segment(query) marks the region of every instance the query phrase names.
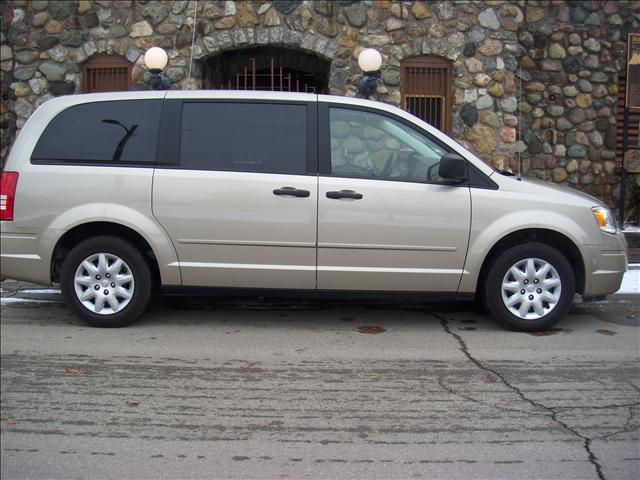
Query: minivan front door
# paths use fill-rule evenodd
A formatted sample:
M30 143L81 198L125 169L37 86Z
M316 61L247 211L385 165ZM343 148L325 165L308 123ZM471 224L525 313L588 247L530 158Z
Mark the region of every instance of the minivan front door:
M330 172L319 179L318 248L318 265L317 282L320 289L456 292L463 270L468 242L471 213L470 191L467 185L451 185L438 176L438 161L447 150L434 139L398 120L379 113L336 106L329 109L329 142Z
M301 103L262 103L195 100L186 102L181 106L179 165L169 168L157 168L154 175L153 196L153 213L169 234L177 251L183 285L198 286L274 288L316 288L317 175L311 161L315 151L315 119L315 104ZM314 128L307 128L311 118Z

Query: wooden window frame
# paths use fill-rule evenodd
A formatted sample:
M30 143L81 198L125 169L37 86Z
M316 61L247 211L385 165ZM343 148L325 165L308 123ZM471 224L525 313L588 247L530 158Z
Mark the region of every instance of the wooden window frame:
M617 82L616 109L615 140L615 144L616 162L621 165L622 163L623 147L625 100L627 73L625 68L618 73ZM636 109L629 109L628 127L628 149L640 149L640 110Z
M132 64L124 58L117 55L102 54L93 57L86 61L82 67L82 89L83 93L114 91L130 91L133 85L132 76ZM91 82L94 71L98 71L101 69L125 69L123 77L125 82L117 86L119 88L101 89L95 89ZM114 82L122 77L114 75L110 82ZM108 86L109 80L106 81ZM114 88L117 85L113 84Z
M452 102L453 98L452 79L452 62L443 58L425 55L404 59L401 63L400 85L401 101L401 108L408 111L408 98L443 98L442 126L441 130L445 133L450 134L452 127ZM440 75L444 76L444 92L439 93L426 91L419 92L413 91L409 91L410 76L409 69L416 69L416 68L441 71Z

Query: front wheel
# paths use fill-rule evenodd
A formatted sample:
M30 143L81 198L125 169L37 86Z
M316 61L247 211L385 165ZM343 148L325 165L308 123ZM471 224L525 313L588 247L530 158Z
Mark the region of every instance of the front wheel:
M66 257L61 270L61 290L66 303L76 316L86 324L97 327L121 327L130 324L144 311L150 297L151 289L151 276L149 267L139 250L126 241L116 237L101 236L88 239L75 246Z
M487 307L500 324L512 330L531 331L547 329L556 323L570 309L575 291L575 279L573 271L568 261L559 251L548 245L539 243L527 243L512 247L496 258L489 270L484 287L484 296Z

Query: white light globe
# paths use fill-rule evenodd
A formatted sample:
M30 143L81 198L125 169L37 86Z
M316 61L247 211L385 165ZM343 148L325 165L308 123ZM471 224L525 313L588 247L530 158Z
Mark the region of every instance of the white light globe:
M358 57L358 63L363 72L371 72L379 70L382 63L382 59L381 55L377 50L373 49L364 49Z
M144 56L144 62L148 69L154 69L163 70L166 65L168 61L168 56L165 50L159 47L153 47L148 49Z

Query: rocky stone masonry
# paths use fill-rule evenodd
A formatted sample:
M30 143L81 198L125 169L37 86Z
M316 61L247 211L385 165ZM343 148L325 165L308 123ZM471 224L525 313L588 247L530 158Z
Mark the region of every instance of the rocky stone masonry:
M360 74L356 58L363 48L374 47L383 54L382 83L376 96L380 101L400 105L400 62L416 55L436 55L453 61L453 136L492 165L542 179L570 185L593 194L614 206L619 192L619 164L615 149L616 74L626 67L626 33L639 30L640 1L503 1L497 0L442 2L373 0L363 1L201 1L196 1L114 0L7 0L1 5L2 159L6 156L11 141L34 109L53 96L80 91L82 63L94 55L104 53L121 55L133 63L133 81L144 79L143 53L151 46L165 47L170 58L166 71L175 88L201 89L201 60L225 51L253 46L283 46L308 52L330 61L330 94L356 96L355 82ZM640 161L637 154L626 162L639 183ZM196 31L191 72L189 68L193 25Z

